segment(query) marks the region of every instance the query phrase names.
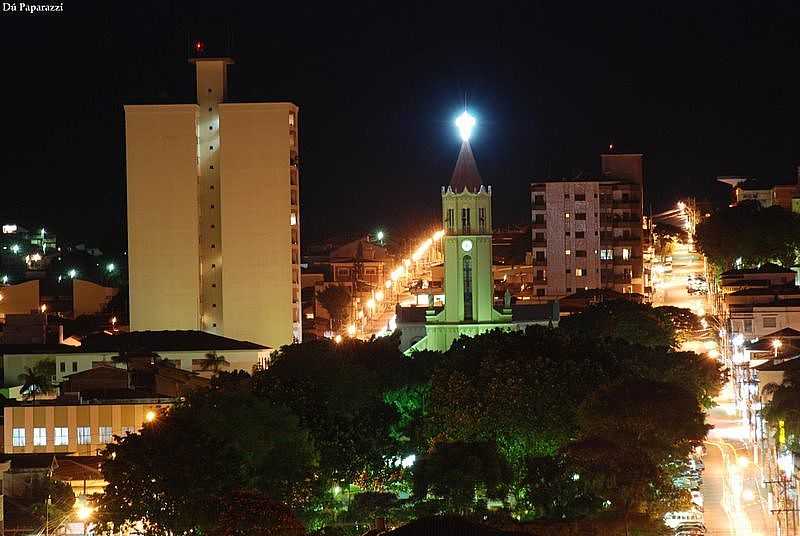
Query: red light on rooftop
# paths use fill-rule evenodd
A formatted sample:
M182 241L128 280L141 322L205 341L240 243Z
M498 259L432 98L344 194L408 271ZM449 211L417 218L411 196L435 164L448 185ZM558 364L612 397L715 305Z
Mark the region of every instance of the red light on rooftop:
M203 52L205 48L205 44L201 41L196 41L194 44L194 48L196 52L197 53L201 53Z

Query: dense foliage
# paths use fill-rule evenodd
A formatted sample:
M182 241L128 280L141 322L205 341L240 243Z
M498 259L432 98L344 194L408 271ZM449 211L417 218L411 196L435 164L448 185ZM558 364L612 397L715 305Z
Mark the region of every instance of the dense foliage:
M396 521L423 514L456 513L485 516L499 513L527 520L555 520L617 516L625 521L648 512L654 518L683 499L673 486L669 471L706 434L703 412L722 383L717 363L689 352L672 351L681 334L696 328L696 318L686 311L609 301L564 320L561 328L530 327L524 332L495 332L456 341L447 353L421 352L405 357L398 349L399 335L368 341L316 341L288 346L275 353L270 367L253 375L223 373L215 377L209 391L196 395L106 451L104 471L110 486L100 502L102 519L118 524L127 519L141 519L148 534L220 533L219 519L231 519L229 534L244 533L256 517L267 535L271 527L292 532L298 519L309 529L388 518ZM249 507L266 504L264 518L246 514ZM231 493L244 498L241 505L230 504Z
M758 202L743 202L717 212L700 223L696 228L695 239L697 247L718 270L723 271L733 267L737 259L741 258L743 267L752 267L768 262L775 262L785 267L790 267L796 263L798 248L800 244L800 215L777 206L762 208Z

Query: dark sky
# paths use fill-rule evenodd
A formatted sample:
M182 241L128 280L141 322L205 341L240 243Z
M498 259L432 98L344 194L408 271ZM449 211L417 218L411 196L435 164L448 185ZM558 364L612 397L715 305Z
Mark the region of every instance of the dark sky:
M768 181L789 181L800 158L800 9L797 2L637 2L419 2L94 2L65 0L65 14L49 16L0 13L2 128L0 132L1 220L42 223L73 238L88 237L106 245L125 238L124 103L191 102L194 90L193 73L186 60L189 39L204 38L211 52L228 44L237 63L230 70L229 93L235 101L291 100L301 106L301 191L303 236L313 238L383 226L400 235L437 215L440 186L448 181L459 143L452 121L463 105L465 95L479 122L472 144L485 182L494 185L496 223L524 222L529 219L528 183L534 178L597 173L599 154L612 142L619 150L645 153L647 199L657 207L673 204L681 194L720 195L713 177L726 174L754 175Z

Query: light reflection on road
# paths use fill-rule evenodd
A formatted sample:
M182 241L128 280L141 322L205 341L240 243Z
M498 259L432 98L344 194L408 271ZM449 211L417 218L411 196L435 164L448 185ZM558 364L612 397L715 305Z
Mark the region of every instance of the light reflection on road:
M708 535L763 536L772 536L776 534L773 518L769 513L761 468L753 463L752 454L746 447L748 432L747 425L736 415L731 388L728 384L716 400L718 405L710 411L707 420L714 428L710 431L707 442L707 454L704 459L705 467L701 489L704 500L704 516ZM703 265L699 256L691 251L688 245L678 245L672 255L673 260L671 277L659 284L653 298L653 306L668 305L690 309L700 315L706 314L706 296L699 294L689 294L687 287L689 274L703 274ZM710 343L710 337L702 340L691 340L683 344L682 349L712 356L716 355L716 345Z

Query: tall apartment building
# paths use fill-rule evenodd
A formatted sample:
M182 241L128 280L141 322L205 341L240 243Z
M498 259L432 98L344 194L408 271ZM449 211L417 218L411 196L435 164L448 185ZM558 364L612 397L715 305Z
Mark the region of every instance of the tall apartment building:
M298 107L291 103L226 103L226 69L232 61L226 58L191 59L196 68L197 104L125 106L128 203L128 245L131 330L201 330L235 339L250 341L275 348L301 338L299 244Z
M538 181L531 184L534 291L537 296L561 297L581 289L610 288L622 293L643 293L648 285L643 263L643 181L642 154L610 154L602 156L602 177L593 179L563 179Z

